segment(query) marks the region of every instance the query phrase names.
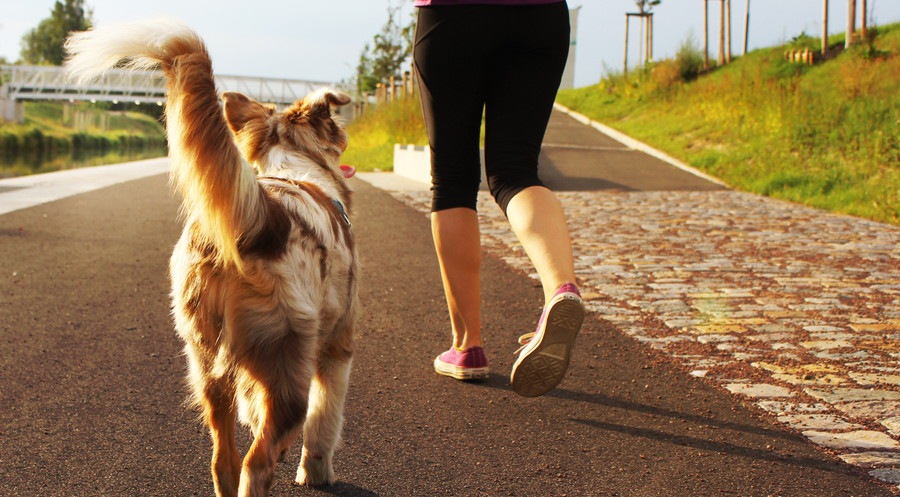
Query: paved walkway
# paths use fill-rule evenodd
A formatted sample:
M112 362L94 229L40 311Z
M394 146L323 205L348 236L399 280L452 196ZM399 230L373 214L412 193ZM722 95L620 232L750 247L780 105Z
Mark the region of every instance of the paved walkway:
M623 332L674 360L688 374L726 389L850 464L866 468L874 478L900 485L900 259L900 228L707 185L699 188L689 179L661 186L656 178L628 177L626 188L613 169L594 175L592 183L608 187L584 192L574 184L556 184L569 220L576 256L576 270L591 310ZM503 216L484 191L479 198L483 237L489 250L536 279L536 274ZM424 184L383 184L396 198L426 214L431 196ZM570 153L587 138L572 129L575 123L557 114L548 139L567 139L553 148ZM600 134L581 124L581 132Z
M485 299L493 341L487 345L496 373L480 388L432 375L427 362L446 343L445 316L424 216L396 203L381 191L360 183L355 224L367 269L364 299L370 310L361 326L359 356L347 414L346 444L340 455L342 483L325 491L286 488L297 454L280 471L276 495L578 495L742 495L881 495L888 491L820 455L798 437L767 426L757 415L769 416L880 481L900 484L900 366L900 229L731 191L675 168L670 170L576 122L556 113L543 160L570 218L579 275L592 313L564 384L549 396L525 402L508 392L507 379L514 339L540 310L522 306L540 293L522 284L531 268L497 208L481 194L482 231L487 245ZM208 438L183 405L182 359L166 307L165 259L178 233L175 204L161 175L164 160L132 177L127 166L69 174L107 177L100 186L148 174L156 176L23 211L52 199L43 194L64 175L0 181L0 203L17 202L0 219L3 312L0 398L7 407L0 422L0 488L21 495L176 495L208 493ZM383 173L360 176L423 214L428 208L428 187Z

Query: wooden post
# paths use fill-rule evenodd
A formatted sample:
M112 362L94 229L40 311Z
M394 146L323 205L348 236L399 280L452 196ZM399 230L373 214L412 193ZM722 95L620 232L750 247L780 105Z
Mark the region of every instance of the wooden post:
M625 31L624 52L623 75L627 79L628 66L627 62L628 54L629 26L630 16L626 13Z
M731 0L726 0L726 44L726 60L729 64L732 59L732 23L731 4Z
M743 44L743 55L746 55L748 51L748 36L750 16L750 0L746 0L746 7L744 23Z
M702 0L704 4L704 69L708 71L709 69L709 65L708 32L708 0Z
M865 42L867 39L867 0L861 0L861 9L860 16L861 14L860 25L861 29L860 34L861 39Z
M719 44L717 62L720 67L725 64L725 0L720 0L720 12L719 35Z
M639 38L638 61L638 67L643 66L644 60L644 53L645 47L644 43L645 39L644 22L644 18L641 16L639 16Z
M822 39L822 44L821 51L822 55L826 55L828 48L828 24L829 4L829 0L823 0L823 6Z
M400 94L401 99L406 99L408 95L407 89L408 85L408 73L404 71L401 75L401 79Z
M856 9L856 0L847 0L848 11L847 18L847 23L845 44L845 48L849 48L853 42L856 20L855 21Z
M654 14L650 13L648 18L649 24L649 37L648 46L649 50L648 51L648 59L651 63L653 59L653 15Z

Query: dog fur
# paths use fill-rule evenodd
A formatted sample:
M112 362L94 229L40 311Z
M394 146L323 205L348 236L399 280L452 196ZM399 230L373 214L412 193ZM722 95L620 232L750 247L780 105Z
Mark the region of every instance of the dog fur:
M220 105L208 52L201 38L189 28L174 21L158 20L105 26L69 37L67 69L74 79L85 82L116 66L137 69L160 67L166 76L168 96L165 111L170 152L172 184L182 196L185 228L170 260L174 322L188 358L190 388L213 438L212 476L217 496L267 496L278 460L302 431L303 447L296 482L318 486L335 482L332 460L340 435L353 350L353 330L358 311L357 284L359 265L347 214L351 206L350 189L338 168L340 155L347 147L347 135L333 117L334 107L349 103L348 95L328 90L317 91L280 113L239 93L223 93ZM250 427L255 438L242 462L235 445L235 418Z

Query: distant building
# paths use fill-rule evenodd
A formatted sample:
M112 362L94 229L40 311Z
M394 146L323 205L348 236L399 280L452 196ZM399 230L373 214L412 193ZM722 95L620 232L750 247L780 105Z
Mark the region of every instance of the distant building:
M577 30L577 24L578 14L581 6L569 10L571 30L570 35L570 44L567 61L561 81L560 85L560 89L569 89L574 88L575 61Z

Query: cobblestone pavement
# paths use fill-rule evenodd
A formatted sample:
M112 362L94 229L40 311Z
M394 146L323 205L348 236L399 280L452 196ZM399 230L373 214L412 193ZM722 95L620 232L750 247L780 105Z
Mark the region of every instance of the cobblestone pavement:
M717 192L562 192L558 194L568 214L576 258L576 269L589 309L628 335L666 354L699 380L713 382L754 405L848 463L868 469L873 478L900 485L900 265L900 228L838 215L745 193L721 191ZM513 266L537 276L501 213L484 191L479 200L485 246ZM423 212L428 212L430 192L394 191L393 196Z

